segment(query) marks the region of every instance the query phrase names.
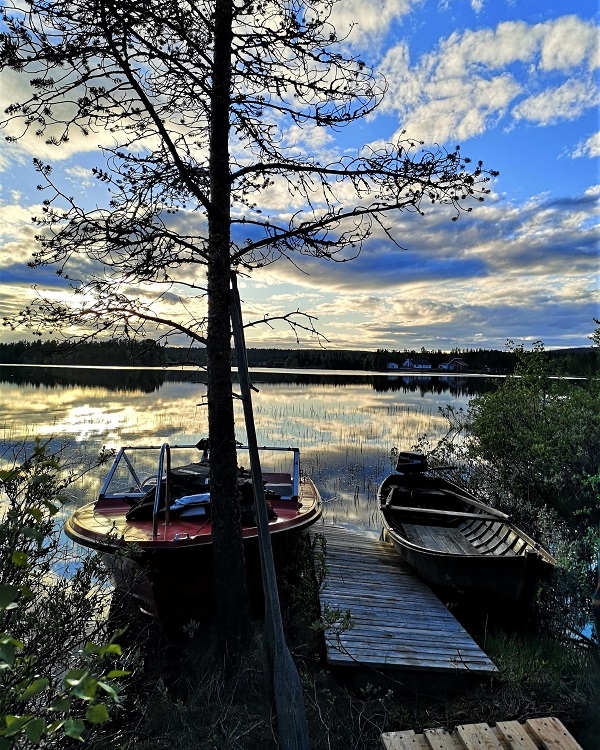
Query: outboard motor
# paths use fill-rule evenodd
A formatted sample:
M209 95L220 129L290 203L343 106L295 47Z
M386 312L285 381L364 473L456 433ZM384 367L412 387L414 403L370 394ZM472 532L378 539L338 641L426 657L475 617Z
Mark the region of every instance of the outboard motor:
M198 441L195 447L202 452L201 462L208 462L209 458L209 438L203 438Z
M428 470L429 468L426 456L421 453L409 451L403 451L399 453L396 467L396 471L405 474L418 473L422 473Z

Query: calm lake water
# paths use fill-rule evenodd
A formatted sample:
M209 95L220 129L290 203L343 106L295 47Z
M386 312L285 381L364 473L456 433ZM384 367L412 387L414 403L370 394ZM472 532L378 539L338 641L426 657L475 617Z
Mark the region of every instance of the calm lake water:
M314 478L324 500L323 523L334 523L377 537L380 531L376 502L377 485L391 469L390 454L392 448L410 449L423 434L433 443L447 431L438 409L449 404L465 409L470 398L494 387L495 380L491 377L401 374L390 376L365 373L253 370L251 377L259 392L252 394L259 445L300 447L303 470ZM9 460L14 447L30 443L36 435L55 446L64 445L67 454L74 463L85 463L103 447L117 448L123 445L162 444L194 444L208 433L203 374L192 370L162 371L137 369L10 366L0 366L0 439L4 461ZM91 501L100 489L107 467L92 472L74 486L74 502ZM237 439L245 445L246 439L241 403L236 402ZM280 469L281 454L267 455L265 468Z

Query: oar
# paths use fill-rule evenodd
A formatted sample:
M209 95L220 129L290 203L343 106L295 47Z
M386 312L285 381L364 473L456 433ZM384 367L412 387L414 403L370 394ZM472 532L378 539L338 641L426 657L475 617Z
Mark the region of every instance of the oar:
M395 486L391 487L386 500L386 507L390 506L392 499L392 494L395 489L409 493L411 497L417 500L421 498L425 499L433 495L446 495L460 500L463 502L478 508L493 516L505 520L511 520L508 515L494 508L492 508L473 498L461 494L445 487L437 488L431 488L431 490L425 490L413 489L408 486Z
M448 511L415 507L392 505L386 505L385 509L404 512L410 514L420 514L429 516L434 518L438 517L443 519L449 517L456 517L473 519L498 521L503 520L494 514L488 513L481 513L454 511Z
M243 407L245 419L250 459L265 601L265 640L268 648L272 685L278 724L279 747L283 750L309 750L308 727L300 679L286 642L283 630L264 492L251 398L251 390L244 337L240 302L236 273L231 272L231 316Z
M468 496L465 496L446 488L441 488L443 492L461 500L473 506L481 509L492 515L497 516L505 520L510 520L510 517L506 514L494 508L492 508L477 500Z

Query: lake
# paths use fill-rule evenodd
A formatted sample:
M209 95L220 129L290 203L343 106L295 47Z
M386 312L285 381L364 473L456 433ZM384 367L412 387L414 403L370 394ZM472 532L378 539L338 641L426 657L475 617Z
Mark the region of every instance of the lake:
M251 377L259 392L252 394L259 445L300 447L303 470L314 479L324 500L324 523L333 523L377 537L380 531L376 499L377 486L392 467L391 449L407 450L426 434L432 443L444 435L448 426L438 410L445 405L466 409L469 399L494 387L495 377L400 373L389 376L363 372L345 372L252 370ZM207 435L207 416L203 373L187 368L170 371L135 368L55 367L2 365L0 371L1 438L3 461L10 461L14 446L27 445L37 436L64 450L73 464L86 464L102 447L117 448L123 445L193 444ZM89 502L98 494L108 467L103 467L91 472L73 486L74 502ZM246 439L241 402L235 401L237 439L245 445ZM265 469L278 470L280 454L267 455Z

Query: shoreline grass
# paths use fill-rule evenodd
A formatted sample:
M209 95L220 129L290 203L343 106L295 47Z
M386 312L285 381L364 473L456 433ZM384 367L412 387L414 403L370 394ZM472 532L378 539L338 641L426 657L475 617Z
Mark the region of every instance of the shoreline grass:
M401 691L365 683L359 688L339 681L325 666L322 630L317 621L319 579L326 564L326 553L305 534L290 551L287 564L279 567L280 592L286 636L299 669L307 713L312 750L377 750L382 732L412 729L416 732L435 727L451 730L459 724L557 716L587 750L597 750L600 736L600 658L590 646L570 640L561 643L549 633L509 633L492 625L485 633L485 649L500 669L497 677L482 682L456 695L434 697L410 691L410 683ZM277 748L274 714L263 676L261 626L257 623L252 645L232 671L218 661L215 632L196 629L186 642L163 653L164 662L153 665L154 682L140 711L139 737L129 746L134 750L223 750L227 748L241 750ZM313 568L313 554L318 564Z

